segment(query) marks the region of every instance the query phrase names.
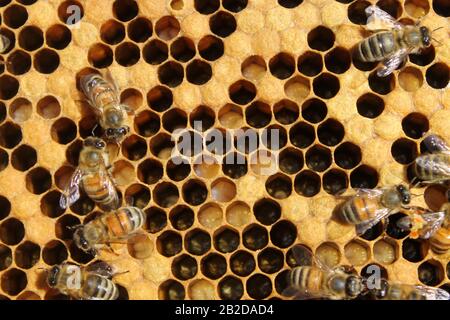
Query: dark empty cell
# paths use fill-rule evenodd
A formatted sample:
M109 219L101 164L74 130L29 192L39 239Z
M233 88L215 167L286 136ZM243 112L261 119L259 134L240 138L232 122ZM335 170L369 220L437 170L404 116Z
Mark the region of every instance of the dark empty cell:
M283 99L275 104L273 107L273 112L276 120L280 123L285 125L293 123L298 119L299 115L299 107L296 103L292 101L287 99Z
M286 220L282 220L273 225L270 231L270 238L272 243L276 246L282 248L287 248L296 240L297 236L297 229L294 224Z
M0 125L6 118L7 113L6 106L3 102L2 102L0 102Z
M434 11L439 15L445 17L449 17L450 15L450 3L446 0L433 0L432 4L433 8Z
M219 11L219 12L210 17L209 24L212 33L220 37L227 37L233 33L236 29L237 25L236 20L233 15L227 12L223 11Z
M223 276L226 272L227 268L227 264L226 260L223 256L216 253L212 253L202 259L201 264L202 273L207 277L214 280L218 279Z
M96 68L105 68L111 65L113 61L113 52L109 46L100 43L96 43L89 48L88 55L88 60L91 65Z
M113 4L113 13L116 18L121 21L125 22L130 20L137 16L139 11L138 4L136 1L132 0L116 0Z
M308 170L304 170L297 175L294 181L294 190L299 194L306 197L312 197L317 194L320 190L321 186L321 180L319 175L312 171Z
M72 228L80 224L80 219L70 214L66 215L64 215L57 220L55 226L55 233L58 238L62 240L71 240L73 237L73 230Z
M226 276L219 282L218 287L218 292L221 299L226 300L238 300L243 296L244 292L244 287L241 280L240 279L233 276Z
M315 52L311 51L307 51L299 57L298 62L298 71L304 74L304 75L312 77L320 73L323 67L323 63L321 55Z
M286 8L290 8L288 9L294 8L302 4L303 0L278 0L278 4Z
M41 199L40 207L43 214L51 218L55 218L60 216L60 215L64 213L65 210L60 207L59 202L62 195L60 192L56 191L50 191L43 197Z
M426 74L426 79L428 84L432 87L436 89L441 89L445 88L448 84L449 83L450 71L449 67L446 64L442 63L436 63L427 69Z
M190 122L191 127L195 130L201 132L203 132L207 130L213 126L215 122L215 118L216 114L215 114L214 110L207 106L201 105L195 109L189 114Z
M211 249L211 239L210 235L206 232L200 229L194 229L186 234L184 241L185 241L185 249L190 253L196 255L203 255Z
M30 170L26 176L26 187L28 191L34 194L41 194L51 188L52 182L52 178L49 172L45 169L41 167Z
M206 186L202 181L198 180L191 180L189 181L183 185L182 192L184 201L194 206L200 205L201 204L206 200L208 193Z
M12 0L0 0L0 7L4 7L8 5L10 3L11 3Z
M175 17L170 16L167 16L160 18L157 22L155 26L155 31L159 38L160 38L164 41L168 41L174 38L179 34L180 30L180 25L178 21Z
M223 159L222 165L222 169L223 173L233 179L238 179L245 175L248 171L248 165L247 160L245 156L239 153L228 153Z
M181 181L183 180L190 175L191 169L189 162L185 159L181 158L173 158L168 161L166 167L166 172L169 178L174 181Z
M151 137L159 131L161 126L161 122L159 116L155 113L147 110L142 112L135 116L134 121L134 128L138 134L144 137Z
M340 143L344 137L345 131L344 126L338 121L333 119L329 119L324 122L318 127L318 132L317 134L320 142L328 146L334 146Z
M365 165L362 165L357 168L353 170L350 176L350 180L352 188L375 188L378 183L378 175L377 171L373 168L369 166Z
M424 197L425 202L429 208L431 210L435 211L439 211L443 205L447 202L449 202L450 191L448 189L445 185L435 184L436 185L431 185L426 188L423 195Z
M15 245L19 243L23 238L25 234L25 231L23 223L18 220L14 218L10 218L6 220L0 225L0 239L4 244L11 245Z
M179 195L178 188L173 184L169 182L162 182L155 187L153 191L153 198L157 204L164 208L166 208L170 207L175 204L178 200L179 199Z
M73 140L74 140L77 134L77 128L75 123L71 120L67 118L61 118L54 122L54 123L51 128L51 136L53 140L61 144L67 144Z
M22 28L19 34L18 39L19 44L24 50L29 51L33 51L39 48L43 45L44 41L44 38L42 30L35 26L27 26L23 28ZM2 29L2 33L3 35L3 31Z
M255 274L248 279L246 283L246 290L249 296L254 299L259 300L263 299L269 296L272 292L272 284L271 280L267 276L260 274Z
M179 61L182 62L186 62L190 60L195 56L196 52L195 46L194 42L190 39L186 37L181 37L177 39L170 45L170 51L171 55L174 59Z
M391 149L391 153L393 157L398 163L403 164L408 164L415 160L418 154L417 145L414 141L404 138L402 138L395 141L392 145Z
M255 251L263 248L267 245L268 241L268 234L267 230L263 227L259 225L255 224L252 224L244 230L243 235L243 243L245 247L251 250Z
M415 139L420 139L429 129L429 122L426 116L420 113L415 112L411 113L402 120L402 126L403 130L408 137Z
M336 164L340 167L344 169L351 169L358 165L361 161L362 155L360 147L350 142L344 142L335 149L334 154L334 160Z
M287 142L287 134L286 130L282 127L277 125L272 125L262 131L261 136L261 141L264 146L271 150L279 150L283 148L286 144Z
M318 123L322 121L326 116L328 112L328 110L326 105L322 100L315 98L314 98L307 100L302 106L302 117L307 121L311 123Z
M186 254L184 254L172 260L172 274L178 279L183 280L187 280L192 278L197 274L198 268L196 260L192 257Z
M170 110L163 114L162 121L163 126L167 131L172 132L178 129L181 129L186 128L187 124L187 115L183 110L176 108Z
M242 250L240 250L232 255L230 259L230 267L233 273L241 277L245 277L249 275L255 270L256 264L254 258L252 254L246 251Z
M167 110L172 105L173 101L173 96L171 90L165 87L161 86L156 86L149 91L147 95L147 102L150 107L154 110L158 112L161 112Z
M334 73L340 74L346 72L350 68L351 62L351 56L348 50L340 47L334 49L325 55L325 62L326 68L330 71Z
M146 155L147 151L147 146L146 141L142 138L136 135L131 135L124 140L122 144L122 152L125 157L133 161L139 160L140 159Z
M1 289L7 294L14 296L18 294L27 287L27 277L25 273L21 270L13 268L11 270L5 271L1 277Z
M83 146L83 142L81 140L77 140L70 144L66 150L66 158L69 163L74 166L78 166L79 159L79 155L81 150Z
M379 0L376 5L381 9L389 14L393 17L397 19L402 15L402 5L396 0Z
M408 238L403 241L402 246L402 252L403 258L411 262L418 262L422 260L423 260L427 253L428 249L428 245L423 241L425 240Z
M156 233L164 229L167 224L167 217L165 213L162 209L156 207L152 207L146 210L145 209L146 217L146 224L144 228L145 229L149 232L152 233Z
M305 148L312 144L315 140L315 136L314 127L304 122L300 122L290 129L289 134L290 140L293 145L300 148Z
M182 236L177 233L173 231L166 231L160 235L157 239L156 244L158 252L164 256L169 257L173 256L179 253L182 249Z
M293 74L295 70L295 59L290 55L286 53L280 53L270 59L269 64L269 69L272 75L281 80L289 78Z
M134 20L129 23L127 31L128 31L128 36L131 40L135 42L140 43L144 42L151 37L152 33L152 24L150 20L149 20L145 18L141 17Z
M395 78L393 74L383 77L379 77L376 72L372 72L369 76L369 86L372 91L379 94L384 95L385 95L391 92L395 87Z
M284 199L288 197L289 197L292 192L292 182L290 178L286 176L281 174L278 174L269 178L268 178L265 184L266 191L273 197L276 199Z
M170 136L164 133L160 133L151 139L150 144L150 151L157 157L164 159L167 157L166 154L168 151L171 152L175 145Z
M339 92L340 88L340 84L338 78L331 74L327 73L323 73L317 77L313 81L313 89L315 94L320 97L325 99L329 99L335 96Z
M418 268L418 277L421 282L426 285L431 286L436 286L441 283L444 278L444 271L441 263L435 260L429 260L422 263Z
M323 179L323 187L326 192L334 195L339 193L348 188L348 180L347 175L344 171L337 169L332 169L330 170L324 174Z
M358 113L364 117L373 119L379 116L384 110L385 104L382 98L372 93L367 93L358 98L357 103L357 107Z
M9 72L15 75L21 75L26 73L30 70L31 66L31 56L27 53L21 50L17 50L13 52L8 56L6 65Z
M58 68L60 61L59 55L58 55L56 51L49 49L44 48L38 51L35 55L33 64L35 69L39 72L44 74L48 74L52 73Z
M126 67L131 66L135 64L139 61L140 57L140 51L138 46L134 44L129 42L127 42L120 44L115 50L115 56L117 63L121 65Z
M194 0L194 6L197 11L202 14L207 15L211 14L218 10L220 6L220 1L218 0Z
M44 262L49 265L54 265L59 264L63 262L67 259L68 255L68 252L64 244L60 241L56 240L51 241L45 245L42 251L42 257Z
M60 50L65 48L68 46L72 39L72 35L70 29L65 26L60 24L56 24L47 29L46 34L45 36L47 45L52 48Z
M419 53L411 54L409 56L409 61L413 63L420 66L425 66L431 63L434 59L436 54L435 53L435 49L433 45L430 46L422 49Z
M298 266L312 266L314 263L313 258L314 260L312 253L311 255L312 250L308 247L305 245L295 245L287 251L286 256L286 262L288 266L292 268ZM297 252L294 256L293 250L294 246Z
M238 151L242 153L248 154L258 149L259 147L259 136L257 131L252 129L246 128L245 128L241 130L243 131L238 132L236 136L235 146Z
M240 242L239 233L235 230L229 228L225 228L215 233L214 238L214 247L219 251L223 253L229 253L235 251L238 247Z
M272 274L278 271L283 267L284 261L284 257L283 252L277 249L273 248L267 248L258 254L258 265L260 270L268 274Z
M11 163L14 168L20 171L25 171L32 167L36 164L37 160L37 154L35 150L31 147L27 145L22 145L13 151L11 158Z
M318 26L312 30L308 33L307 38L308 44L310 48L321 51L325 51L329 49L333 46L335 40L335 36L332 30L331 30L326 27L322 26Z
M171 223L174 228L181 231L189 229L193 224L194 222L194 213L192 209L187 206L183 205L180 205L171 210L169 218Z
M132 206L134 206L142 209L143 208L147 206L151 198L149 189L146 187L140 184L136 183L127 188L126 192L125 193L125 197L126 203Z
M321 172L327 169L331 165L332 159L331 151L324 147L317 145L308 150L305 157L307 166L314 171Z
M95 207L95 203L83 192L80 197L70 208L75 214L81 215L85 215L92 211Z
M256 94L256 88L251 82L244 80L240 80L232 84L229 88L229 94L230 98L233 102L237 104L244 105L250 102L255 98Z
M196 85L202 85L206 83L211 79L212 75L212 69L209 63L206 62L201 60L197 59L188 64L188 65L186 69L186 76L188 81Z
M279 154L279 167L284 173L289 174L294 174L301 170L304 164L304 161L302 152L294 148L288 148L284 150Z
M28 13L25 7L24 7L20 5L11 5L3 11L3 22L9 27L16 29L24 25L28 18Z
M214 61L218 59L223 56L224 52L224 44L222 40L212 35L208 35L204 37L198 42L198 49L200 56L206 60L210 61Z
M228 153L232 147L233 143L231 133L217 129L213 129L207 133L205 139L205 145L207 150L212 153L218 155L222 155Z
M104 23L103 23L100 29L100 36L102 40L106 43L110 45L114 45L120 43L125 37L125 28L122 23L119 22L113 19L111 19Z
M0 129L0 144L2 147L9 148L13 148L17 145L19 144L22 139L22 134L21 130L19 126L11 122L7 122L1 126Z
M270 123L271 117L271 113L270 106L264 102L256 101L245 109L245 117L248 124L252 127L257 128L261 128L265 126Z
M19 83L17 79L11 76L7 75L2 75L0 78L0 99L4 100L8 100L14 97L18 93L19 87Z
M278 274L275 278L274 284L276 292L280 294L286 293L287 292L286 289L287 289L289 285L288 281L289 277L289 274L290 270L284 270L279 273Z
M84 9L80 2L73 0L67 0L60 4L58 8L58 15L61 21L66 24L70 25L74 25L78 23L82 18L84 15Z
M348 9L347 14L350 21L355 24L364 25L367 23L367 15L365 11L367 7L371 5L368 1L358 0L357 0L348 7Z
M168 62L167 62L158 68L158 76L159 80L161 83L173 88L178 86L182 83L184 76L184 71L182 65L176 62L172 61Z
M8 165L9 160L9 156L7 152L5 150L1 149L0 150L0 171L5 170Z
M230 11L235 13L239 12L243 10L247 7L248 1L249 0L222 0L222 6L226 9Z
M0 244L0 271L2 271L8 268L11 264L13 260L12 258L12 254L11 249L6 246Z
M367 230L364 234L360 235L360 237L366 240L371 241L372 241L379 237L383 232L384 231L383 222L380 221L379 223Z
M159 298L165 300L184 300L185 298L185 290L183 286L180 282L173 280L168 280L163 283L160 286L158 292L159 290Z
M16 248L14 258L16 263L19 267L24 269L28 269L32 267L39 261L40 257L40 247L36 244L32 242L28 241L23 243Z

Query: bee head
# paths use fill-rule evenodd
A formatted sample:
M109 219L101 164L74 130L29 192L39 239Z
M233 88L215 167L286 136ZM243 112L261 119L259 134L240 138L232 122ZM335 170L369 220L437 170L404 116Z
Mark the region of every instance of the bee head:
M48 272L47 277L47 282L48 286L52 288L56 286L59 273L60 273L60 268L58 265L54 265Z
M77 247L86 252L90 252L92 249L84 234L84 230L83 226L80 226L76 228L73 234L73 239Z
M97 149L102 150L106 147L106 144L102 139L94 137L87 137L89 138L85 139L83 145L89 147L93 147Z
M401 229L402 230L407 231L411 230L412 226L412 222L410 216L406 216L401 218L396 222L397 227Z
M114 128L108 128L105 133L107 138L111 140L117 141L120 140L129 133L130 130L128 126L120 126L122 127Z
M423 44L427 47L431 45L431 37L429 29L426 27L422 26L421 28L420 26L420 32Z
M405 204L409 204L411 200L411 196L410 192L407 187L406 187L402 185L398 185L396 188L401 197L402 204L407 205Z
M349 276L346 282L345 287L346 293L351 297L355 297L362 293L363 289L362 279L356 276Z

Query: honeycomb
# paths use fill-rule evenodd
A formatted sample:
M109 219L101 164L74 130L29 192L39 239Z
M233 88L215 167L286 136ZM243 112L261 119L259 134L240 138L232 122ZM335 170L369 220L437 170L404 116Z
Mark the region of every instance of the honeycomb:
M148 217L144 233L125 244L112 245L115 252L101 251L99 258L125 273L114 277L124 299L277 299L285 287L285 273L295 264L290 249L295 243L307 246L328 265L351 265L363 276L370 265L378 264L387 280L429 285L450 290L450 255L434 255L426 241L412 239L394 224L405 213L397 212L386 227L381 222L359 238L352 227L340 225L330 218L338 199L334 197L340 190L411 182L409 166L422 149L422 134L433 131L449 141L450 93L448 89L450 53L448 35L450 8L448 0L277 0L163 0L145 1L123 0L0 0L1 31L13 44L2 56L0 79L0 299L65 299L69 298L46 287L44 268L67 261L85 265L95 260L75 247L69 227L91 220L102 213L86 195L65 211L57 203L77 164L83 138L102 132L76 84L80 76L95 69L109 69L120 87L120 100L134 108L130 132L112 166L123 203L131 203L143 209ZM442 42L410 57L403 68L382 79L375 74L376 65L353 60L351 48L364 37L362 31L367 19L363 9L373 3L408 25L419 19L431 29L445 27L433 35ZM186 134L207 139L209 134L227 142L221 149L192 150L191 159L204 156L211 162L179 162L171 156L174 130L187 127ZM447 199L444 186L415 189L414 203L437 210ZM260 137L258 146L237 144L251 134ZM272 143L271 129L279 129L279 145ZM80 14L82 20L73 22L74 7ZM262 172L275 162L276 168L268 175ZM265 157L259 157L258 150L266 150ZM202 121L200 131L193 123Z

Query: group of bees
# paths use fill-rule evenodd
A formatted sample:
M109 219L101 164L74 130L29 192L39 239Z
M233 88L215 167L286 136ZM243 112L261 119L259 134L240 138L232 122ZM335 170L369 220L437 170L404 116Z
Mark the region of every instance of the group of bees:
M60 206L65 209L70 206L80 198L80 188L104 211L102 215L84 224L73 227L73 240L77 247L94 256L102 249L112 250L110 244L123 243L140 232L141 228L145 223L146 216L140 208L133 206L121 207L114 179L111 174L112 168L108 146L111 142L119 145L130 130L126 123L133 110L120 101L118 88L109 71L104 75L93 73L82 76L79 83L86 100L94 111L103 130L103 137L92 136L85 139L79 158L79 163L60 201ZM357 234L361 235L380 221L403 209L411 213L397 222L400 228L411 231L411 236L429 240L433 251L440 255L450 250L450 204L445 204L439 212L430 212L424 209L408 207L411 200L411 194L408 187L399 185L390 187L370 189L357 189L355 194L347 197L335 210L335 217L343 223L355 225ZM289 272L287 289L282 293L286 296L293 296L300 299L306 298L350 299L369 293L380 299L450 299L450 295L444 290L430 287L391 283L385 280L375 289L367 287L367 279L349 272L342 267L330 268L323 264L308 251L294 247L292 251L299 264ZM426 27L417 25L404 25L376 6L369 6L366 10L368 17L367 29L377 32L357 45L356 52L359 59L366 62L383 61L384 66L377 71L379 77L387 76L400 66L407 56L431 45L431 31ZM98 262L85 267L69 263L56 265L46 271L47 284L65 294L78 299L101 300L118 299L119 291L112 278L118 273L107 263ZM450 150L442 139L435 135L429 135L424 141L432 153L420 155L415 162L415 173L422 183L445 183L450 181ZM10 45L9 39L0 34L0 53L5 52ZM309 255L311 263L303 265L305 255Z

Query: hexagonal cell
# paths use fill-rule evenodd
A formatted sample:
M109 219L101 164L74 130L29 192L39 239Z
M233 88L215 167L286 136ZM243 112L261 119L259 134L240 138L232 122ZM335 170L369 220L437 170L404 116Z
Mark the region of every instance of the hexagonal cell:
M45 48L40 50L35 54L33 64L34 68L39 72L45 74L50 74L54 72L59 66L60 62L59 54L55 51L50 49Z
M26 178L26 187L28 191L34 194L41 194L45 192L51 188L52 184L52 178L49 172L43 168L40 167L33 169L27 173Z
M162 122L163 128L172 133L174 131L178 129L181 129L186 128L187 124L187 113L182 110L177 108L173 108L164 113L163 117L162 118Z
M9 156L7 152L5 150L1 149L0 150L0 171L4 170L8 166L9 160Z
M171 223L174 228L181 231L189 229L193 224L194 222L194 213L192 209L187 206L183 205L179 205L172 209L169 214L169 219Z
M279 173L269 177L266 181L265 186L266 190L270 195L276 199L285 199L285 198L289 197L292 192L292 182L290 178L280 173Z
M306 197L312 197L320 191L321 187L321 181L320 176L316 173L310 170L303 170L295 177L294 184L294 190L299 194Z
M448 190L445 186L439 185L431 185L426 188L424 194L424 198L426 203L430 209L430 210L437 211L441 210L442 206L443 205L447 202L449 201L448 197L450 194L448 194Z
M214 286L210 281L203 279L198 279L200 280L195 280L188 284L188 295L190 299L197 300L213 300L215 297L215 291L216 291Z
M406 91L411 92L417 91L422 85L423 83L423 77L422 72L418 69L414 67L405 67L398 75L398 81L401 88Z
M265 273L272 274L279 271L283 267L284 261L284 257L283 252L279 250L274 248L269 247L264 249L259 253L257 258L258 262L259 269Z
M270 199L264 198L266 199L261 199L256 202L253 207L253 211L256 218L259 222L265 225L270 225L276 222L281 216L281 207L277 202Z
M403 130L408 137L415 139L420 139L429 129L429 122L426 116L422 114L417 112L413 112L404 117L402 121L402 126Z
M4 245L0 244L0 271L2 271L6 269L10 266L13 261L11 249L8 247Z
M243 243L245 247L251 250L255 251L263 248L267 245L268 241L268 234L267 230L263 227L257 224L253 224L244 229L243 236Z
M339 79L335 76L331 74L327 73L323 73L317 77L313 81L313 91L317 96L325 99L329 99L335 96L340 90L340 86Z
M213 157L201 155L199 158L195 159L194 164L194 171L197 176L208 179L215 177L218 173L220 169L220 167L215 158Z
M194 0L194 8L200 13L204 15L208 15L213 13L219 9L220 5L220 4L219 0L209 0L211 1L205 0Z
M179 194L178 189L175 185L169 182L163 182L159 184L154 188L153 193L153 198L156 203L162 207L165 208L171 207L173 205L177 202L179 198Z
M299 148L306 148L312 144L314 142L315 138L315 132L314 127L309 124L305 122L299 122L291 128L289 132L289 136L291 143L295 146Z
M59 24L56 24L47 29L45 36L47 45L52 48L59 50L61 50L67 47L71 41L72 40L72 36L71 32L69 28L63 25Z
M39 28L35 26L27 26L23 28L22 28L20 32L19 31L18 42L20 46L20 47L29 52L36 50L42 46L44 42L44 40L43 31Z
M182 188L182 193L184 201L191 205L196 206L202 204L206 199L208 195L208 191L205 184L200 180L195 180L191 179L184 184Z
M174 38L179 34L180 30L180 25L178 21L175 17L171 16L164 16L157 21L155 27L155 31L157 35L160 39L164 41L168 41Z
M328 193L335 195L339 194L348 188L348 178L346 172L338 169L331 169L326 172L323 176L323 182L322 180L323 185L323 189Z
M292 101L287 99L284 99L274 104L273 108L273 112L276 120L280 123L284 125L287 125L293 123L298 119L299 115L299 107L296 103Z
M414 161L418 155L417 145L413 140L402 138L395 141L392 145L391 149L391 153L393 157L398 163L403 164L408 164Z
M186 62L192 59L195 55L196 54L196 50L194 42L190 39L186 37L180 37L170 44L170 52L172 57L176 60L182 62Z
M379 274L381 277L381 279L389 280L388 275L388 271L382 266L378 264L374 263L370 263L362 269L360 273L362 277L367 278L371 276L373 276L379 272Z
M88 54L88 60L91 65L96 68L104 68L108 67L112 64L114 55L113 52L110 47L101 43L97 43L92 45L89 49Z
M230 259L230 267L232 272L241 277L245 277L251 274L255 269L256 265L255 260L252 254L244 250L240 250L233 254ZM265 264L266 260L264 260Z
M138 17L130 22L128 25L127 30L128 36L131 40L135 42L140 43L147 41L152 35L152 25L151 21L143 17Z
M347 14L350 21L355 24L364 25L367 23L367 16L365 12L366 8L371 5L368 1L363 1L359 0L361 1L356 1L349 6L348 5L348 9Z
M402 254L403 258L411 262L419 262L424 259L428 251L428 249L429 245L424 241L419 239L414 239L408 238L403 241L402 246Z
M18 246L15 250L14 255L14 259L17 266L23 269L29 269L35 265L39 261L40 257L40 246L30 241L26 241Z
M221 225L222 223L222 219L223 215L222 210L217 204L213 203L210 203L203 205L198 212L197 217L201 225L209 229L214 229Z
M236 195L236 185L231 180L224 178L220 178L211 183L211 196L213 200L221 202L228 202L232 200Z
M28 18L28 13L25 7L18 5L14 4L6 8L3 12L3 21L7 26L11 28L16 29L24 25Z
M147 206L150 200L150 192L148 188L140 184L133 184L126 189L125 194L125 198L127 203L133 206L140 207L138 208L143 208Z
M38 101L37 106L37 113L42 117L45 119L51 119L55 118L59 115L61 111L61 107L58 101L55 97L51 96L45 96Z
M446 64L442 63L435 63L427 69L426 74L426 79L428 84L432 87L436 89L442 89L446 87L448 85L450 77L450 70L448 66Z
M345 130L342 124L338 121L334 119L329 119L319 125L317 134L319 141L325 145L330 146L335 146L341 142L345 134Z
M234 251L238 248L240 241L239 233L236 230L226 227L223 228L215 232L214 237L214 247L219 251L223 253L229 253Z
M181 181L188 177L190 175L191 169L189 163L186 159L180 157L176 157L169 160L166 166L166 170L167 174L171 180L176 181Z
M136 64L139 60L140 58L140 51L138 46L133 43L129 42L124 42L115 48L115 52L114 54L116 62L121 65L125 67L131 66Z
M182 280L187 280L192 278L196 275L198 270L197 261L192 257L186 254L176 257L172 262L172 267L171 265L172 273L177 279Z
M80 219L73 215L69 214L65 215L64 215L58 219L55 225L55 233L58 238L62 240L72 240L73 236L73 232L72 227L74 227L80 224Z
M181 235L176 232L172 231L165 231L159 236L158 236L156 245L157 247L158 252L164 256L169 257L173 256L179 253L182 249L182 240Z
M266 73L267 69L267 66L265 60L260 56L254 55L247 58L242 62L241 67L241 72L244 77L250 80L258 80L262 78L263 78Z
M322 57L320 54L313 51L307 51L301 55L298 59L298 71L303 74L307 76L312 77L317 75L321 72L323 68L323 64Z
M158 77L160 82L165 85L172 88L179 86L182 82L184 78L184 70L181 64L173 61L170 61L165 63L158 68Z
M158 65L162 63L168 59L168 51L169 51L168 47L166 43L157 39L153 39L144 46L142 54L145 62L146 62L153 65Z
M426 285L431 286L436 286L440 284L444 280L445 274L442 264L436 260L428 260L419 265L418 270L418 275L419 281Z
M218 279L226 273L227 269L227 264L226 260L222 255L215 253L211 253L202 259L200 264L202 272L207 278L214 280Z
M85 215L89 213L94 209L95 205L94 201L89 198L84 192L82 192L80 198L70 207L71 211L78 215ZM121 194L119 192L119 201L120 199Z
M286 248L293 244L297 237L297 229L294 224L287 220L282 220L273 225L270 231L270 238L272 243L276 246L280 248Z
M13 268L3 273L1 277L1 287L3 291L8 294L13 296L17 295L26 288L28 282L26 274L21 270Z
M60 192L56 191L50 191L41 198L40 209L41 207L41 212L45 215L51 218L55 218L60 216L60 215L64 213L65 210L61 208L59 202L62 195Z
M19 243L24 238L25 234L25 229L23 223L17 219L13 218L8 219L3 221L0 225L0 239L4 244L11 245L15 245Z
M157 133L160 129L161 125L161 121L159 116L155 113L147 110L145 110L136 115L134 119L134 128L138 134L144 137L150 137Z
M315 145L307 151L305 158L307 166L314 171L321 172L327 169L331 165L332 159L331 151L327 148L317 145Z
M288 53L283 52L276 55L269 60L269 69L272 75L278 79L283 80L288 78L294 73L295 69L295 59Z
M54 265L59 264L65 261L68 257L68 251L64 244L60 241L56 240L52 240L45 245L42 251L42 257L44 262L49 265Z
M237 26L236 20L233 15L227 12L223 11L219 11L212 16L209 20L209 25L212 32L213 33L218 36L224 38L229 36L236 30Z
M0 220L2 220L7 217L10 213L11 209L11 204L9 200L5 197L1 195L0 196Z
M380 237L384 230L383 224L382 220L375 225L367 230L364 234L360 235L361 238L370 241L374 240L379 237Z
M248 1L249 0L223 0L222 2L222 6L229 11L236 13L241 11L245 9L247 7Z
M291 147L283 150L279 155L278 164L279 162L279 167L284 173L289 174L294 174L301 170L304 164L303 153L299 150Z
M244 202L240 201L236 201L229 205L226 210L226 219L229 224L236 227L241 227L249 223L251 219L251 214L249 206Z
M116 0L113 4L113 15L119 20L123 22L125 22L129 21L135 17L136 16L137 16L139 10L137 1L132 0Z
M425 66L433 62L435 58L435 49L433 45L423 49L420 53L412 54L409 55L409 61L419 66Z
M322 26L318 26L310 31L307 36L308 44L310 48L320 51L326 51L332 47L334 43L335 39L335 35L334 35L333 31L326 27Z
M129 255L134 258L142 260L150 257L153 252L154 248L153 242L147 235L140 233L128 240L127 247Z
M250 102L255 98L256 94L256 89L255 85L248 81L244 80L239 80L231 85L229 88L229 94L230 98L234 103L242 105L248 104Z
M246 282L246 290L249 296L254 299L260 300L265 298L269 296L272 292L272 283L269 277L266 276L261 274L253 274Z
M209 107L204 105L200 105L192 111L189 115L190 120L189 122L192 128L197 131L202 132L204 132L209 129L214 125L216 116L214 110L213 110Z
M0 126L0 146L10 149L13 148L19 144L23 137L22 132L19 126L11 122L7 122Z
M218 59L223 56L224 52L224 45L223 41L219 38L212 35L207 35L200 39L197 45L200 56L204 59L210 61L214 61Z
M322 100L316 98L312 98L304 102L302 106L302 117L307 121L314 124L314 123L318 123L325 119L327 115L328 111L327 106Z
M402 213L397 213L389 216L389 221L386 230L387 235L395 239L401 239L405 237L410 233L398 227L397 222L400 218L405 217L406 215Z
M83 18L84 14L84 9L80 2L73 0L66 0L60 4L57 11L59 19L64 23L70 25L74 25L76 24ZM78 15L72 16L75 11Z
M31 68L31 57L27 52L20 50L16 50L10 54L9 55L7 59L6 66L8 71L13 74L16 75L21 75L27 73Z
M341 74L345 72L350 68L351 64L351 55L349 51L341 47L337 47L332 50L325 55L325 64L327 69L332 72L337 74Z
M310 83L308 79L301 76L295 76L286 82L284 86L284 91L285 95L291 99L296 102L300 102L302 101L309 95L310 91Z
M210 64L204 61L197 59L196 59L189 63L186 69L186 77L188 81L189 82L196 85L202 85L206 83L211 79L212 75L212 69Z
M393 74L383 77L379 77L376 72L372 72L369 76L369 86L372 91L381 95L386 95L392 91L395 87L395 78Z
M378 172L373 168L369 166L365 165L361 165L353 170L350 175L350 180L352 188L374 188L377 186L379 177Z
M344 253L347 259L352 265L356 266L360 266L366 264L370 257L370 250L367 244L364 242L358 240L354 240L345 245L344 249Z
M399 249L397 243L394 241L386 239L387 240L380 240L375 243L373 249L373 253L375 260L384 265L386 265L390 264L394 262L398 259Z
M266 128L265 128L261 134L261 141L264 146L268 149L271 150L279 150L283 148L286 144L287 142L287 134L286 130L282 127L278 125L272 125Z
M125 29L124 25L116 20L112 19L110 19L101 25L100 30L100 36L102 40L106 43L110 45L114 45L120 43L125 37Z
M137 169L137 176L139 180L146 184L150 185L156 183L162 178L163 174L163 167L161 163L159 161L151 159L147 159L140 163Z
M245 113L246 122L252 127L257 128L262 128L269 124L272 117L270 107L268 104L258 101L256 101L246 108Z
M184 241L185 247L188 252L195 255L202 255L209 251L211 247L211 237L207 232L200 229L194 229L186 234Z
M218 287L218 292L221 299L226 300L237 300L241 298L243 296L244 292L244 287L242 282L239 278L232 276L226 276L219 282Z
M339 248L335 243L329 242L325 242L320 245L316 250L315 255L322 263L331 268L332 268L338 265L341 259L341 254Z
M17 170L22 171L26 171L35 165L37 161L37 153L35 149L30 146L26 145L21 145L21 146L17 148L12 152L11 159L11 163L13 167Z
M239 153L234 152L228 154L223 158L222 163L222 170L224 174L233 179L238 179L242 177L247 174L248 170L248 165L247 160L245 156Z
M151 233L156 233L162 230L166 227L167 223L167 217L165 213L162 209L156 207L152 207L145 210L146 218L146 225L145 223L144 229Z
M184 300L185 298L185 290L183 285L179 282L171 279L164 282L159 286L158 293L159 299L168 300Z

